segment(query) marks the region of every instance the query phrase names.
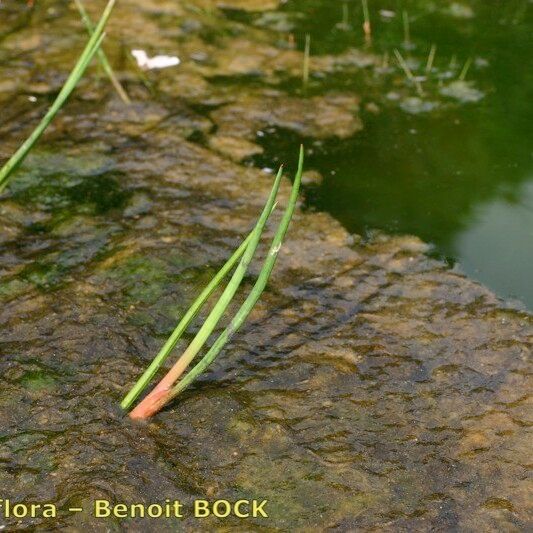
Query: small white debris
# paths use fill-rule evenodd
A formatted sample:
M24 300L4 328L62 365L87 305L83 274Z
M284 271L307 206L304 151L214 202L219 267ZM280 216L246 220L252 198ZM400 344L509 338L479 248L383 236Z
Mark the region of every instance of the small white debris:
M38 99L34 96L29 96L28 99L30 102L35 103L37 100Z
M149 57L145 51L139 49L135 49L130 51L136 60L139 67L146 70L161 69L179 65L181 61L177 56L159 55Z
M395 11L383 9L379 11L379 13L383 18L388 19L394 18L396 15Z

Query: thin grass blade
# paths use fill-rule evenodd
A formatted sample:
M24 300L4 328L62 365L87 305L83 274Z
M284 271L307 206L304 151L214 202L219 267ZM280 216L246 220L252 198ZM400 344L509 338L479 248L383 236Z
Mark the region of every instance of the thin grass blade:
M209 366L216 358L227 343L242 325L247 318L263 292L267 284L273 269L279 252L293 215L298 196L303 168L304 153L301 147L298 168L294 181L289 202L271 245L269 252L256 282L251 292L239 309L229 325L219 336L208 352L204 356L179 383L170 390L162 390L154 396L150 409L146 411L140 410L135 410L129 415L133 418L147 418L156 413L170 401L197 379Z
M109 0L91 38L90 38L78 60L53 104L34 131L0 170L0 193L4 190L13 171L19 166L42 135L57 114L63 106L81 78L86 69L99 47L104 37L104 29L114 7L116 0Z
M126 410L130 408L133 403L148 385L161 366L166 360L189 325L196 316L205 303L221 282L232 269L244 253L253 235L252 231L204 289L184 315L173 332L152 362L133 387L121 402L121 407Z
M104 51L100 48L97 52L98 58L105 72L120 98L125 104L130 105L131 101L128 95L116 75ZM89 16L81 0L74 0L83 22L87 29L89 36L92 36L95 30L94 25Z
M181 357L153 390L129 415L133 418L146 418L159 410L157 399L163 395L168 393L173 385L204 345L232 300L241 283L256 250L261 236L269 216L272 211L282 178L282 166L278 172L266 204L254 229L252 235L238 266L220 298L215 305L200 329Z

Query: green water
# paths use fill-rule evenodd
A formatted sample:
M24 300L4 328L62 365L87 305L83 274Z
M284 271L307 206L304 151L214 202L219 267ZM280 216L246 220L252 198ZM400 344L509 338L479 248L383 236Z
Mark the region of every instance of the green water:
M330 212L352 231L362 233L377 229L390 233L412 233L433 244L435 253L506 298L516 298L531 308L533 304L531 269L533 262L533 171L531 153L531 101L532 75L527 66L531 57L533 28L530 5L527 1L450 3L388 1L370 2L373 37L366 50L384 56L384 76L374 79L371 74L350 77L344 73L325 78L312 77L309 91L315 93L332 89L352 90L361 96L364 130L351 139L324 143L311 140L311 152L307 164L323 173L324 183L308 190L307 199L310 207ZM287 16L281 20L292 26L301 49L305 33L310 33L312 54L341 53L349 47L360 47L365 43L361 27L362 9L359 0L340 2L301 0L288 2L283 9ZM423 75L432 43L436 45L434 65L429 79L420 79L424 94L419 103L416 90L402 79L392 51L397 47L416 75ZM473 60L464 78L474 91L474 102L462 101L463 93L456 98L443 96L440 91L458 77L469 58ZM267 148L265 163L280 149L292 147L294 140L274 131L262 142ZM405 43L404 10L409 20L410 43ZM419 112L425 102L435 109Z

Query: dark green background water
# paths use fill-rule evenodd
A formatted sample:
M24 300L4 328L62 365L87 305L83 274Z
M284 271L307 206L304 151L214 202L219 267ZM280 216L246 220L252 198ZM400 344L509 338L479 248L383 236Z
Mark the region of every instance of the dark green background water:
M414 234L435 245L435 252L506 298L516 298L533 308L533 285L531 278L533 259L533 177L531 143L531 62L533 28L530 3L525 0L498 2L403 2L370 0L373 35L368 51L380 54L389 53L389 65L397 69L392 50L397 47L407 60L421 63L415 73L423 74L429 49L434 42L437 48L432 79L421 82L427 94L424 99L437 105L433 111L415 114L406 112L393 102L395 87L382 80L374 82L380 113L363 113L364 131L343 142L313 143L307 165L324 173L323 185L307 192L310 206L329 211L352 231L363 233L371 229ZM311 35L312 54L339 53L350 47L361 47L364 42L361 26L362 10L360 1L335 1L302 0L288 2L283 9L295 25L295 33L301 46L306 32ZM463 103L438 96L439 84L457 77L469 56L473 61L466 77L483 96L478 102ZM330 79L312 79L309 91L318 92L332 88L353 89L365 102L373 100L368 81L339 75ZM288 157L293 145L276 132L266 139L267 160L286 143ZM404 46L403 10L410 18L411 46ZM347 15L348 26L342 25L344 3ZM390 103L378 99L389 92ZM411 96L416 97L415 89L410 87Z

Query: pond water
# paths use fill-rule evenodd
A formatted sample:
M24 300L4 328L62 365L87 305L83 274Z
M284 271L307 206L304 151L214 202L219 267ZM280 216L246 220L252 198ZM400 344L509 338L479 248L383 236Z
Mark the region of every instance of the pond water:
M384 56L390 76L311 76L310 92L336 88L354 91L362 96L365 130L342 142L315 142L308 164L323 174L324 182L308 192L308 206L330 212L351 231L362 233L377 229L390 233L413 234L434 245L434 253L490 287L503 297L516 299L533 309L533 195L531 70L526 68L532 53L533 18L528 0L509 2L449 2L371 1L373 38L366 49ZM302 48L306 33L310 35L312 54L340 53L350 47L364 46L362 6L359 0L339 2L299 0L285 3L279 18L271 17L273 27L283 22L293 29ZM415 87L411 86L407 95L393 86L404 73L398 71L394 51L396 47L405 58L416 75L426 77L420 81L425 94L421 102ZM264 163L281 153L280 159L287 159L289 146L283 133L273 132L262 141L269 148ZM473 87L460 87L450 97L439 94L450 81L459 78L466 62L471 62L464 79ZM431 73L425 71L432 45L436 50ZM248 17L254 24L268 24L265 14ZM405 15L409 22L409 40L406 44Z
M125 107L96 66L90 69L72 97L0 197L0 500L57 505L58 518L7 516L0 506L0 527L7 530L140 531L526 531L531 519L530 450L531 314L443 261L440 256L478 267L500 293L527 301L526 279L531 195L526 148L526 94L517 65L494 66L525 40L525 4L506 2L504 25L478 2L408 3L412 45L402 46L401 3L372 5L373 43L367 46L352 23L360 4L263 0L138 0L119 2L107 31L105 48L134 104ZM269 286L247 323L200 381L148 423L133 423L118 407L122 398L164 342L185 309L248 232L269 190L277 160L293 163L301 139L307 147L305 198L297 211ZM0 2L0 161L5 161L28 134L54 98L86 39L76 11L68 1L36 2L32 12L19 0ZM96 498L118 503L164 503L166 498L184 502L185 518L159 520L96 518L91 509ZM195 519L190 509L197 498L267 499L268 518ZM434 69L419 94L389 53L396 45L412 69L433 41L437 44ZM180 58L179 66L139 73L130 57L133 49ZM301 81L304 34L311 33L310 81L304 91ZM512 23L515 48L497 51L494 41L503 31ZM524 273L499 286L505 250L509 267ZM456 80L469 54L474 60L462 84ZM249 290L260 266L254 261L243 288ZM86 3L94 19L104 2ZM279 195L284 206L290 182L286 179ZM483 41L478 23L491 21ZM448 67L451 54L457 54L457 66ZM185 336L190 341L200 321Z

